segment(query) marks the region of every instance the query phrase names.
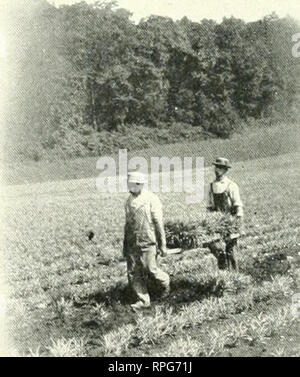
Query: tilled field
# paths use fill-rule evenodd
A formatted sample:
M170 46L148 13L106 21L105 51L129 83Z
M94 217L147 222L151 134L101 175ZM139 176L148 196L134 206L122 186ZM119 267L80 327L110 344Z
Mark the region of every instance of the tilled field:
M292 295L300 292L299 277L300 243L299 239L300 209L298 155L291 154L237 163L231 173L232 178L240 184L246 215L245 220L246 236L240 240L239 255L240 273L219 271L213 256L204 249L159 259L161 264L171 277L171 295L165 302L156 295L157 289L151 282L149 287L153 301L151 309L138 315L131 312L128 305L135 300L127 286L126 265L120 260L124 220L124 200L128 194L102 194L96 191L94 179L8 187L5 193L5 216L2 249L10 295L8 300L7 323L18 354L28 356L233 356L299 356L298 320L291 315ZM205 204L187 206L184 194L164 193L159 195L164 205L166 219L196 220L205 217ZM212 169L206 171L206 183L212 178ZM96 236L90 241L88 235L91 230Z

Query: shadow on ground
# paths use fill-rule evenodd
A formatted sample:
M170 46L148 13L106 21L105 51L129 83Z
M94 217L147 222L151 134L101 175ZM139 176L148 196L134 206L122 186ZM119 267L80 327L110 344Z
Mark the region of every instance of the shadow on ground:
M148 284L148 289L152 303L167 302L170 304L175 306L182 303L187 303L212 296L217 297L222 297L225 288L225 284L224 280L213 277L203 282L196 279L185 277L179 275L179 276L172 280L170 286L170 295L162 300L161 297L163 290L157 283L149 279ZM137 298L135 294L128 285L123 284L119 284L107 290L100 290L88 297L89 302L103 303L113 308L117 305L129 305L135 302Z
M104 318L90 314L89 319L83 321L78 318L81 328L85 329L96 335L103 335L124 325L136 323L137 315L131 309L130 304L136 302L136 296L129 286L124 282L108 289L99 290L82 299L82 302L77 302L77 306L81 313L88 313L91 307L103 304L108 315ZM150 294L152 306L142 312L145 317L154 315L156 306L171 307L176 314L184 304L198 300L202 300L209 297L220 297L224 294L225 283L222 279L212 278L204 282L190 276L179 275L171 281L170 290L170 294L167 298L161 299L162 288L157 285L151 278L148 282L148 289ZM95 345L96 349L99 346Z

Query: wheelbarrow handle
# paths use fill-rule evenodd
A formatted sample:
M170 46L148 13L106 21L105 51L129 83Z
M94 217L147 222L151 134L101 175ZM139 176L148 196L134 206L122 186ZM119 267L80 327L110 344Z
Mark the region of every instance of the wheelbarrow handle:
M179 248L175 248L173 249L167 249L166 254L166 255L170 255L181 254L183 251L183 249Z

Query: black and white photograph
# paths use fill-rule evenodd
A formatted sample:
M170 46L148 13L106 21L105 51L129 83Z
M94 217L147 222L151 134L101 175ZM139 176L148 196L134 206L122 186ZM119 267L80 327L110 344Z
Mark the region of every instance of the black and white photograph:
M300 2L296 0L99 0L0 0L0 226L0 357L71 358L98 358L105 361L104 373L129 375L196 374L196 363L199 358L300 358Z

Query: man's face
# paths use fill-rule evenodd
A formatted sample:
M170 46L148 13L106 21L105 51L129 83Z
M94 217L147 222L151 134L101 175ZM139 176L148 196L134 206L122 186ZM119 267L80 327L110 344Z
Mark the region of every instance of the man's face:
M130 193L135 194L136 194L136 195L140 193L143 188L144 184L140 183L130 182L128 182L128 188Z
M215 166L215 174L217 179L221 178L221 177L227 173L227 169L219 166Z

